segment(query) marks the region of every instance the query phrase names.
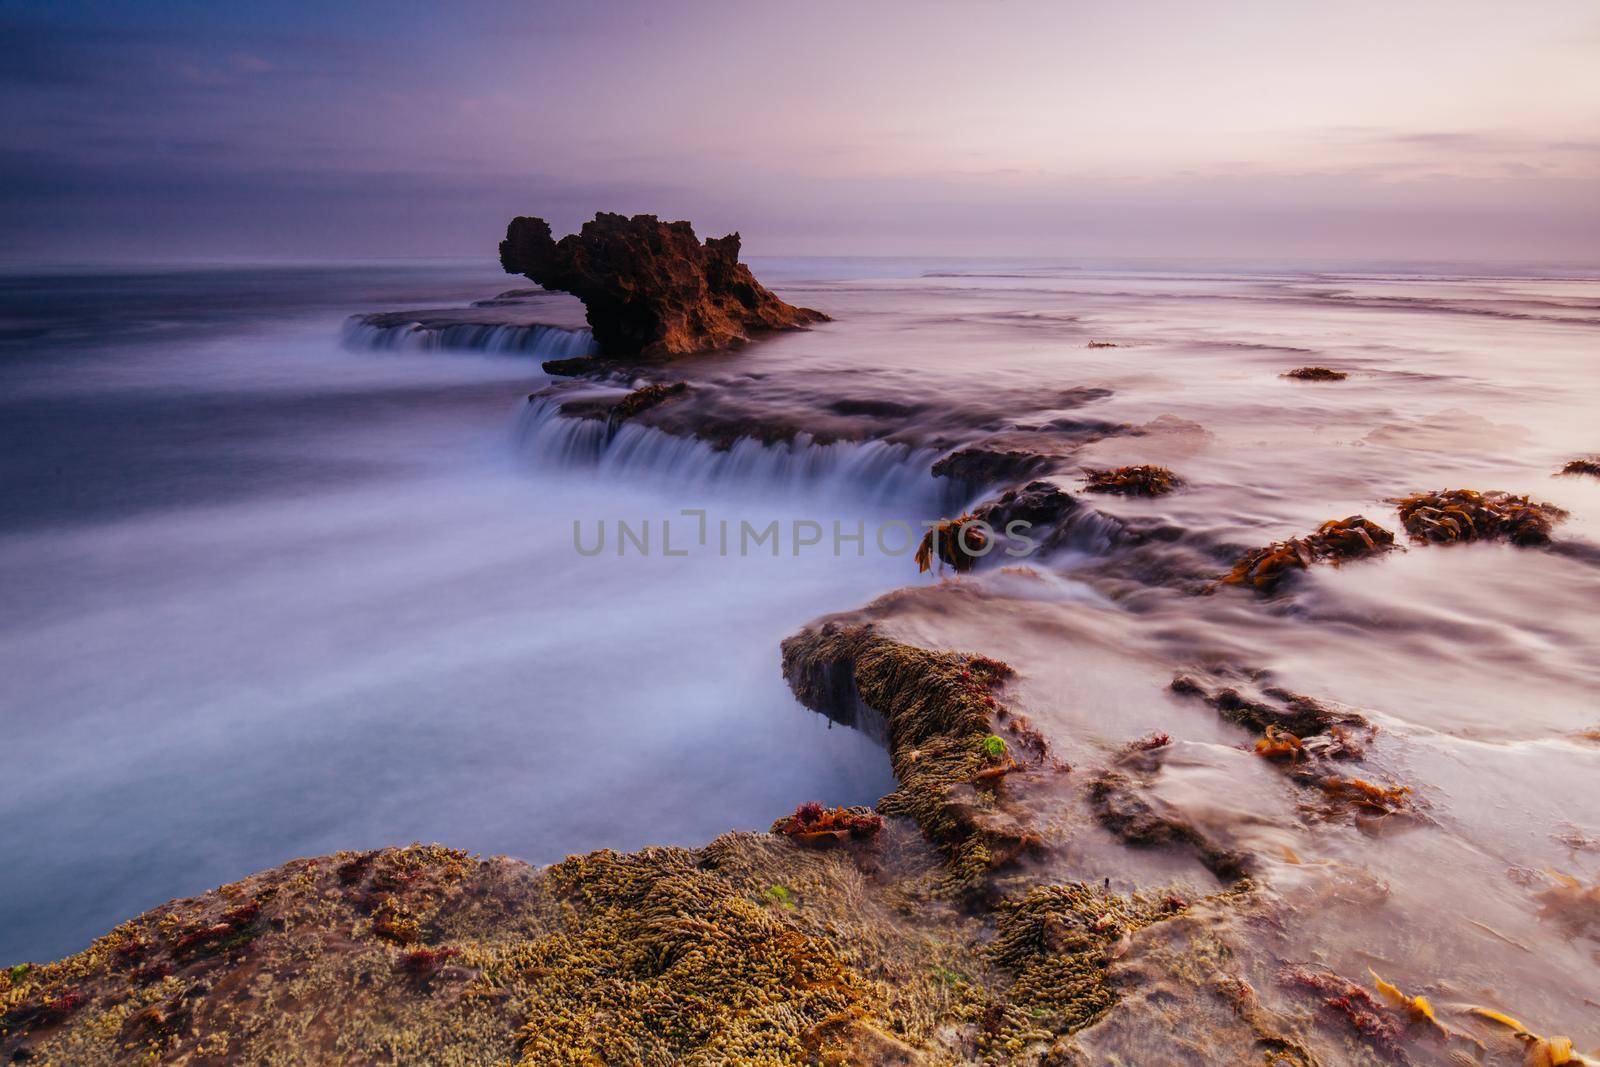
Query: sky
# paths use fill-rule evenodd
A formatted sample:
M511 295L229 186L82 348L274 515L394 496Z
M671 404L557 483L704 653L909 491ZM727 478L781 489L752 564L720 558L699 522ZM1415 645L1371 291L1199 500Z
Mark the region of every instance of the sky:
M1600 5L1588 0L1418 0L1321 4L1260 0L1029 3L1018 0L799 2L297 2L0 0L0 258L41 261L489 256L512 215L541 214L563 233L601 209L691 219L702 236L740 230L748 254L1143 257L1600 264Z

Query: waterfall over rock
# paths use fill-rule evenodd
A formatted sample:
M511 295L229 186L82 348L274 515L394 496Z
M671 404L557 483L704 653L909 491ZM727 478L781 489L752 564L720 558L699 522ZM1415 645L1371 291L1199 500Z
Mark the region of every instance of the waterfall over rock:
M353 317L345 326L344 341L349 348L426 351L437 350L461 350L524 354L543 360L589 356L597 351L592 333L586 328L573 329L554 325L465 322L433 324L414 321L394 322L391 316L367 315Z

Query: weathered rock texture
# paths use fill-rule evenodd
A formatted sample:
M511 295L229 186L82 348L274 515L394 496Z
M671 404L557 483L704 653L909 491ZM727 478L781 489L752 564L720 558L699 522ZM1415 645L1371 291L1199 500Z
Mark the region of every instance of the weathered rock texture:
M599 213L576 234L554 241L549 224L540 218L518 217L511 222L499 250L506 272L522 274L545 288L573 293L583 301L594 336L604 356L668 357L727 346L763 332L801 328L828 318L819 312L787 304L766 289L738 259L741 239L737 233L700 243L688 221L662 222L654 216Z

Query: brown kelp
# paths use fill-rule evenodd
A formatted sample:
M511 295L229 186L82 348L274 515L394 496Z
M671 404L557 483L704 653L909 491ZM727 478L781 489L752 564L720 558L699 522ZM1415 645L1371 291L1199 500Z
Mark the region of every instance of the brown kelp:
M1395 500L1403 526L1413 541L1433 544L1504 540L1519 546L1547 545L1554 524L1567 516L1563 509L1522 496L1496 491L1482 492L1466 489L1452 489L1411 495Z
M1333 708L1313 698L1268 684L1247 695L1232 685L1209 691L1193 677L1179 675L1170 685L1172 692L1205 700L1224 718L1261 735L1254 745L1255 754L1281 765L1285 773L1297 784L1318 790L1326 798L1335 802L1332 812L1354 812L1363 816L1387 816L1410 810L1411 787L1400 785L1381 785L1349 773L1345 768L1365 754L1364 738L1370 738L1377 730L1358 712Z
M944 520L928 528L914 556L920 573L925 573L932 569L936 560L942 565L948 565L958 573L969 572L975 567L977 560L987 553L990 537L987 525L980 522L974 514L968 513L954 519Z
M1394 547L1394 533L1359 515L1327 522L1310 535L1273 543L1244 554L1222 580L1222 584L1245 585L1262 592L1270 592L1292 572L1306 569L1318 562L1337 564L1382 553Z
M1600 457L1586 457L1572 460L1565 464L1559 473L1565 475L1585 475L1600 477Z
M1087 469L1084 489L1088 492L1146 496L1157 496L1172 492L1183 483L1170 469L1155 465L1144 464L1107 469Z
M1303 366L1284 373L1281 377L1305 381L1340 381L1348 378L1348 373L1321 366Z

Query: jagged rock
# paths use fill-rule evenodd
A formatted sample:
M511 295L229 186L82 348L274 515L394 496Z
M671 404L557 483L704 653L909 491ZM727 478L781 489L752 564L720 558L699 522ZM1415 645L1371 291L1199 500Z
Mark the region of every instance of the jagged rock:
M952 479L971 487L981 487L1029 478L1053 466L1054 462L1050 456L1018 449L1001 449L976 446L959 449L941 458L932 465L933 476Z
M801 328L828 318L820 312L787 304L761 285L739 260L740 236L736 233L700 243L688 221L661 222L654 216L599 213L576 234L554 241L548 223L537 217L515 217L499 250L505 271L524 275L547 289L570 292L585 303L589 323L603 356L674 356L730 345L762 332Z

